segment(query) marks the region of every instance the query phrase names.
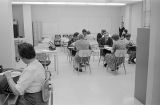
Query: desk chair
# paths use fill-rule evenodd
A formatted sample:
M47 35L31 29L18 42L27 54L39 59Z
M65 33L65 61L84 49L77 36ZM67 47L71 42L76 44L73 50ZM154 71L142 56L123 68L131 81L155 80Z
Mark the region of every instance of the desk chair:
M48 54L44 53L37 53L36 55L37 61L38 59L41 64L42 64L45 69L48 69L49 64L50 66L51 61Z
M98 44L93 44L95 45L91 45L92 52L93 62L95 60L95 56L99 56L98 57L100 56L100 50ZM99 58L99 59L100 59L101 58Z
M79 64L80 62L80 66L85 68L86 71L86 67L90 67L89 68L91 74L90 60L90 58L92 51L90 50L79 50L77 53L79 57L80 61Z
M67 48L67 61L68 59L70 63L73 63L74 56L72 55L72 51L74 48L73 49L69 48Z
M122 62L124 69L126 75L125 61L126 51L127 50L116 50L115 55L116 59L115 60L115 64L116 68L117 66L121 66L117 64L120 62L120 59L118 59L123 57L124 58Z
M103 55L105 48L103 47L99 47L100 51L100 55L98 65L100 62L102 58L103 64L104 66L104 59L105 55Z

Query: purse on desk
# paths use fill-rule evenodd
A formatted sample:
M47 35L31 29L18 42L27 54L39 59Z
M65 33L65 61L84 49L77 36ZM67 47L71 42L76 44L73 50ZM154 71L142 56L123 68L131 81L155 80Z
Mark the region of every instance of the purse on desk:
M49 50L56 50L56 46L53 44L54 43L50 41L49 44Z

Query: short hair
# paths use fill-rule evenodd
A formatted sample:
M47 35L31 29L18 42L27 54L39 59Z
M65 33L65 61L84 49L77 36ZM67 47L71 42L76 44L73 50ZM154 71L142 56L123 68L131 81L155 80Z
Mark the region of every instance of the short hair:
M103 29L101 30L101 34L103 34L107 32L105 31L107 30Z
M88 30L84 29L83 28L82 33L87 32L87 31Z
M73 34L73 37L77 37L79 34L80 33L76 32Z
M117 34L113 34L112 37L112 39L116 41L119 40L119 35Z
M28 59L32 59L35 58L36 54L33 46L31 46L33 45L25 42L18 45L18 50L20 57Z
M126 33L128 33L128 30L126 29L122 30Z
M80 34L79 37L79 39L84 39L84 35Z
M91 32L89 31L87 31L87 34L91 34Z

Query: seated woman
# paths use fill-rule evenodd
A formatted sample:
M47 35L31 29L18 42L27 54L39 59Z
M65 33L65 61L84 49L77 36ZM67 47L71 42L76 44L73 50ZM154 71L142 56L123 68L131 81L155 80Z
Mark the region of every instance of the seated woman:
M34 49L32 45L28 43L22 43L18 45L18 49L19 55L22 60L27 66L23 71L18 80L17 83L14 82L11 76L11 71L7 71L4 73L7 79L9 85L11 89L14 94L19 96L17 101L16 104L17 105L48 105L47 102L43 102L42 97L42 85L45 80L45 70L41 63L35 58L36 54Z
M78 39L75 43L75 47L77 51L77 52L81 50L90 50L91 48L91 47L88 41L84 39L84 35L79 35L79 41ZM76 65L73 65L78 67L75 67L75 69L79 71L82 72L82 68L80 67L82 67L80 63L81 63L81 60L77 53L76 53L75 57L75 61ZM89 58L86 58L86 60L89 60ZM80 70L78 70L78 69L79 69Z
M105 66L109 65L108 66L112 71L117 70L119 65L122 64L122 63L124 59L124 57L116 58L114 52L115 54L116 50L125 50L126 47L125 46L124 42L121 40L119 40L119 35L118 34L114 34L112 37L112 38L114 41L112 49L112 53L110 54L106 54L104 59L105 63ZM116 62L115 61L117 58L119 62L118 63L116 68L115 64Z
M129 55L128 63L130 64L131 63L135 63L133 64L137 63L133 60L136 58L136 45L135 47L133 41L130 40L131 36L131 34L127 33L129 34L126 34L125 40L127 51L127 52Z

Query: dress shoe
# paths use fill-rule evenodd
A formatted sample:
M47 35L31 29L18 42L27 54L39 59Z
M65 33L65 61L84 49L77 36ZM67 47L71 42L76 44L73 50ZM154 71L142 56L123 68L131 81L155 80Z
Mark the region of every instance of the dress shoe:
M77 70L80 72L82 72L82 69Z
M105 62L104 67L107 67L107 63L106 64Z

